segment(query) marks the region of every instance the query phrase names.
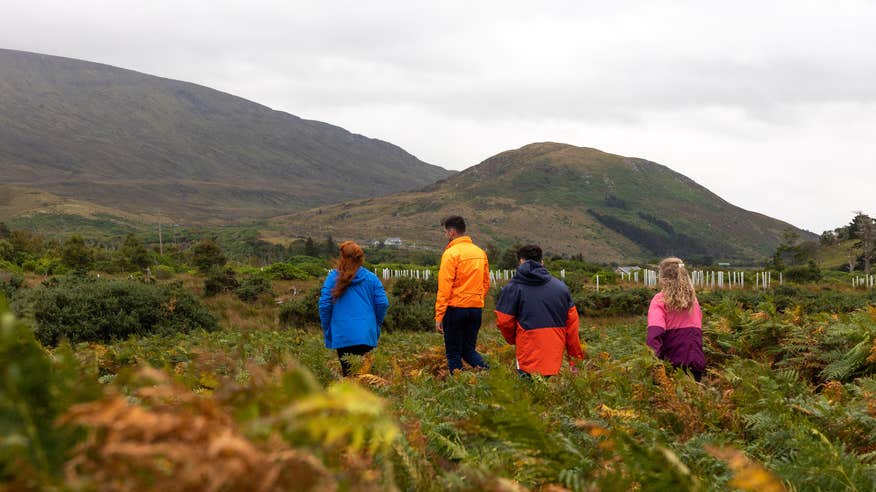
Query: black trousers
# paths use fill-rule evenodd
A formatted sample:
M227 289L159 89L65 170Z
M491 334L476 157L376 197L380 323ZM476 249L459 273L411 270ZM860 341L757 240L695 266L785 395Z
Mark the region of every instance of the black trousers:
M463 360L474 367L489 367L481 355L476 350L476 343L482 319L482 308L470 308L448 307L443 318L444 339L446 354L450 371L461 370Z
M351 363L344 359L346 355L357 355L361 356L370 352L374 348L368 345L355 345L351 346L339 348L337 350L338 357L340 361L342 370L342 375L345 377L349 376L351 369Z

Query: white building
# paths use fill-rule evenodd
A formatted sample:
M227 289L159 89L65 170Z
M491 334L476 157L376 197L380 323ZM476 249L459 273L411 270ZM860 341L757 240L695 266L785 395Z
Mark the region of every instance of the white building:
M402 246L403 242L400 238L396 237L390 237L385 240L384 243L385 246Z

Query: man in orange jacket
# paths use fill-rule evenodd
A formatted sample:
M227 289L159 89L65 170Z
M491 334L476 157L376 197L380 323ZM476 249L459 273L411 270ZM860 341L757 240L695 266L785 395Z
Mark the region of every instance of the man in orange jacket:
M449 240L442 257L438 277L438 290L435 309L436 330L444 335L445 348L450 372L462 369L462 359L474 367L488 367L483 357L476 350L477 337L481 324L485 296L489 289L490 284L488 260L485 251L473 244L470 237L465 235L466 227L464 219L459 216L450 216L441 221L445 236Z

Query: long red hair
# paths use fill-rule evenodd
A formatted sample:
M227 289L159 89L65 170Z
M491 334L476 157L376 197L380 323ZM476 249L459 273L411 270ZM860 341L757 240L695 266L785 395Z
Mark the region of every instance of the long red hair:
M340 256L337 262L336 268L339 273L335 287L332 290L332 297L336 300L341 296L350 285L358 270L364 264L364 252L360 246L354 241L345 241L339 245Z

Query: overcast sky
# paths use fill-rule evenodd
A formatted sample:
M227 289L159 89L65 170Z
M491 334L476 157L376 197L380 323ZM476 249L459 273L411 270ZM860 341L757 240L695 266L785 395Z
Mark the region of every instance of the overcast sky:
M452 169L464 169L502 151L538 141L557 141L656 161L686 175L738 206L779 218L817 233L849 222L853 210L876 211L876 1L637 2L391 1L298 2L292 1L1 0L0 47L80 58L213 87L302 117L324 121L401 146L424 161Z

